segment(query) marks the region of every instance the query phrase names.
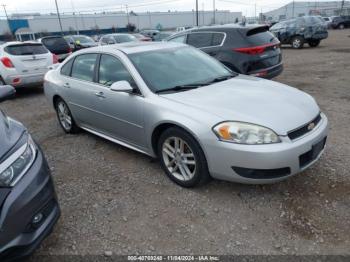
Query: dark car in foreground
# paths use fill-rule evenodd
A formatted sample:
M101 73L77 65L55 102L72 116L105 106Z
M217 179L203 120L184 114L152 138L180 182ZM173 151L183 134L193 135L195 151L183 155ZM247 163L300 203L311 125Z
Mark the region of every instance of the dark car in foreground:
M92 38L84 35L66 35L68 36L64 36L64 38L67 42L72 50L73 51L77 51L81 49L92 47L94 47L98 45Z
M47 36L49 37L44 37L37 40L40 42L52 53L58 56L58 59L60 63L62 61L72 53L72 49L64 38L60 36Z
M350 16L337 16L339 17L334 17L331 22L330 27L334 29L341 29L350 28Z
M270 30L279 40L283 44L287 44L291 45L295 49L299 49L303 48L304 44L308 43L310 47L316 47L320 44L321 40L326 39L328 36L327 26L322 18L317 16L305 16L292 19L278 23L271 27Z
M279 47L280 43L277 38L270 33L268 26L263 26L251 25L247 26L235 25L225 25L223 26L216 26L197 28L184 31L169 37L166 41L186 43L200 49L218 60L232 70L239 73L243 74L256 76L270 79L279 75L283 70L282 57L281 52Z
M24 126L20 123L7 116L0 109L0 261L11 261L18 258L29 256L51 232L60 215L60 210L49 168L41 149L37 146ZM16 93L12 86L0 86L0 103Z

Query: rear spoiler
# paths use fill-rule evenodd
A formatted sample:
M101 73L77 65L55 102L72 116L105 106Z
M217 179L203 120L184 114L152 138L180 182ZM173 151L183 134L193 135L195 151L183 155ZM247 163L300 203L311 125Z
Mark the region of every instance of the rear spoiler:
M264 32L269 31L269 26L265 25L260 26L249 29L246 33L246 36L249 36Z

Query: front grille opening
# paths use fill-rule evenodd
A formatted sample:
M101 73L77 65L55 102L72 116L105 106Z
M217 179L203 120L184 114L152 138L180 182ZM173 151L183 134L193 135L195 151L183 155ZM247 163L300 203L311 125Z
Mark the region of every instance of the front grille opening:
M273 179L282 177L287 176L291 174L291 170L289 167L274 169L254 169L238 167L232 167L233 170L239 175L246 178L255 179Z
M320 113L318 116L308 123L301 127L295 130L288 133L288 137L292 140L294 140L305 135L306 134L310 132L319 124L322 118ZM314 124L314 128L310 129L309 130L309 125L313 123Z

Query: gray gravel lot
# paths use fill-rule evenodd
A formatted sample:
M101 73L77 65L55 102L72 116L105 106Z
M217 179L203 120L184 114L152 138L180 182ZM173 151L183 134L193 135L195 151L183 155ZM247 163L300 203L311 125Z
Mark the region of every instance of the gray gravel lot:
M40 88L19 91L18 98L0 105L8 114L24 123L44 150L52 170L62 210L62 216L52 235L48 237L36 254L133 254L346 254L350 254L350 141L349 137L350 115L350 30L330 31L330 37L317 48L306 47L302 50L283 49L285 72L275 80L294 86L314 96L330 120L331 129L326 152L317 164L307 171L284 182L272 185L252 186L216 181L197 189L183 189L168 180L157 162L148 157L84 132L77 135L65 135L59 126L54 111L45 98Z

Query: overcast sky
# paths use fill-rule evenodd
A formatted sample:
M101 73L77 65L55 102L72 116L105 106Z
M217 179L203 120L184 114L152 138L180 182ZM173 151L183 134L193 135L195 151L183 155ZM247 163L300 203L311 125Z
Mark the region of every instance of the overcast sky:
M125 4L128 4L130 10L137 12L148 11L176 11L191 10L195 8L195 0L97 0L57 0L61 13L76 11L92 12L109 11L119 11L122 6L125 11ZM265 12L277 8L293 0L216 0L216 9L236 11L240 11L247 16L253 16L256 10L257 14L262 11ZM34 12L46 13L55 12L55 0L1 0L1 4L5 4L9 14L13 13ZM199 9L213 10L213 0L199 0ZM3 10L1 10L0 15L3 16L4 14Z

